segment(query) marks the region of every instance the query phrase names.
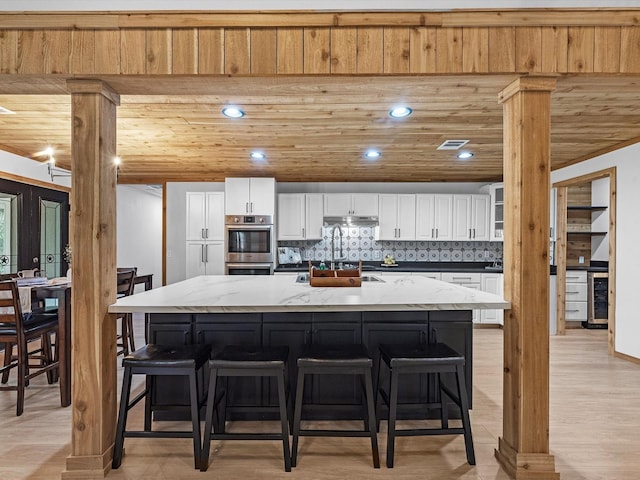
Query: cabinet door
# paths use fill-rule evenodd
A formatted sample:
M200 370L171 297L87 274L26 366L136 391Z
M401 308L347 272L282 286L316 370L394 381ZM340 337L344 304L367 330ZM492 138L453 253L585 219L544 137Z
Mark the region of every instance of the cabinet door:
M289 240L299 240L304 239L305 217L305 194L279 194L278 199L277 238L284 241Z
M502 183L498 184L490 185L491 208L490 213L490 241L503 241L504 231L504 188Z
M469 403L469 408L472 408L472 396L473 344L472 337L473 327L471 322L467 320L458 321L447 318L453 315L460 317L469 316L469 311L460 311L458 312L430 312L429 328L431 342L441 342L446 344L465 357L465 381ZM447 375L442 378L452 391L456 392L455 381L451 375ZM457 411L459 416L459 410L455 404L451 401L450 406L450 411Z
M343 312L332 314L314 314L312 337L313 343L319 345L354 345L362 343L362 330L359 312ZM314 378L312 384L312 396L314 404L334 404L343 405L354 404L361 405L361 395L360 378L354 375L322 375ZM333 321L316 321L316 319L324 317L333 317ZM338 316L345 317L345 321L335 322ZM357 320L349 321L349 317L356 317Z
M471 218L472 206L471 195L453 195L453 225L452 240L457 241L465 241L471 239Z
M453 238L452 228L453 224L453 195L447 194L438 194L434 196L434 220L435 240L452 240Z
M186 192L186 240L205 240L206 216L206 211L205 192Z
M242 215L250 213L249 209L250 195L250 178L225 178L225 215Z
M490 237L490 197L487 195L472 195L471 204L472 234L471 239L475 241L489 241Z
M371 322L364 320L363 325L363 341L374 360L373 371L374 385L377 380L379 371L381 384L387 392L389 388L389 377L387 368L385 366L380 372L379 346L381 344L404 344L409 345L417 343L426 343L428 339L428 323L380 322ZM402 381L399 387L398 402L403 403L417 403L421 400L424 401L428 393L428 375L408 374L402 376ZM383 315L394 315L394 312L387 312ZM366 312L365 319L372 314ZM400 315L408 312L399 312Z
M196 242L192 241L186 243L186 250L185 279L201 275L205 275L207 273L205 260L206 256L205 250L206 246L205 242Z
M259 313L253 322L225 322L207 321L215 319L215 316L203 315L196 315L195 332L195 343L212 345L212 352L220 351L226 345L251 345L260 347L262 333ZM229 396L227 406L232 410L228 412L233 419L232 407L243 406L254 406L262 404L262 383L260 377L230 377L228 381ZM205 389L208 388L208 379L209 375L207 369Z
M225 275L224 248L224 242L213 242L205 244L205 275Z
M324 207L323 202L323 194L305 194L305 224L304 235L306 239L322 239L323 217L323 211Z
M351 214L351 194L324 194L324 216L328 216L332 217L337 216L346 216Z
M431 194L418 194L416 197L416 240L431 240L436 238L435 225L435 195Z
M182 405L187 406L190 404L188 379L186 377L174 376L156 376L154 388L152 393L153 405ZM164 345L190 345L192 342L192 327L191 323L176 323L156 324L152 321L149 326L149 343ZM155 412L154 415L156 417L163 412Z
M502 295L503 291L503 274L481 274L481 287L482 291L499 295ZM480 323L495 324L503 325L503 310L499 309L484 309L480 311Z
M353 194L352 197L351 214L361 216L379 216L378 201L379 194Z
M398 195L394 194L381 194L379 197L379 240L398 240Z
M311 343L311 314L307 313L288 314L276 313L265 313L263 316L263 346L289 346L288 368L290 388L293 399L295 395L297 382L296 373L297 375L296 360L305 344ZM266 398L269 405L277 405L277 388L275 379L269 379L266 394ZM305 401L310 402L311 398L312 385L310 378L305 385ZM287 315L295 315L300 321L286 321Z
M255 215L275 215L275 178L250 178L250 193L248 198L249 204L249 213Z
M224 193L220 192L206 192L206 223L205 227L207 240L212 241L224 241Z
M398 240L416 240L416 196L412 194L402 194L398 196L398 212L397 216Z

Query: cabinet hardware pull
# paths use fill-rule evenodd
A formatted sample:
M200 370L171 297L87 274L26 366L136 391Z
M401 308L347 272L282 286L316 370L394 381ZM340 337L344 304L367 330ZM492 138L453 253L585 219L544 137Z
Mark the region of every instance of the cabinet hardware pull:
M252 201L250 204L250 212L253 212L254 208L253 205L254 205Z
M435 229L432 228L432 238L435 238Z
M469 229L469 238L472 238L472 229Z
M246 214L247 213L249 213L249 202L246 202L245 207Z
M201 238L203 238L204 240L205 236L205 230L203 227L201 230Z
M305 227L303 227L302 230L302 236L305 237Z
M208 228L205 228L205 238L209 238L208 235Z
M202 263L205 263L205 255L204 250L205 244L201 245L201 259Z
M401 231L399 227L398 229L398 238L402 237L401 236L401 232L400 234Z
M435 238L438 238L439 234L439 230L437 227L435 230L436 233Z
M473 237L475 240L476 236L476 230L474 227L473 232Z
M208 263L208 249L206 244L202 247L204 247L205 257L205 263Z

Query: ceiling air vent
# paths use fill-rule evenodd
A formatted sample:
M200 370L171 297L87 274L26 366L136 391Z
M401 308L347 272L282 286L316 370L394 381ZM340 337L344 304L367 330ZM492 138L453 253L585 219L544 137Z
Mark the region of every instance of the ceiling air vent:
M445 140L438 148L437 146L437 150L458 150L469 142L469 140Z

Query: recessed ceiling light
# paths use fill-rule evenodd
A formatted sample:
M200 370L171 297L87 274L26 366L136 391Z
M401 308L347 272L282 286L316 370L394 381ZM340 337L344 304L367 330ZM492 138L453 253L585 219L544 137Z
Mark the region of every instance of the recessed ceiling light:
M254 151L250 153L250 157L255 160L263 160L267 157L266 156L263 152L258 151Z
M412 114L412 109L406 106L400 106L392 109L389 113L390 116L394 118L402 118L407 117Z
M376 159L380 157L381 156L381 152L377 150L373 149L369 149L371 150L367 150L364 155L366 159Z
M4 107L0 106L0 114L15 114L15 112L8 109Z
M472 158L475 155L471 152L467 151L463 151L457 154L457 158L463 160Z
M232 118L242 118L245 114L245 112L237 107L232 107L231 106L223 108L222 113L224 115L227 117Z
M115 156L113 159L113 162L115 166L117 166L121 165L122 161L120 157L119 156Z

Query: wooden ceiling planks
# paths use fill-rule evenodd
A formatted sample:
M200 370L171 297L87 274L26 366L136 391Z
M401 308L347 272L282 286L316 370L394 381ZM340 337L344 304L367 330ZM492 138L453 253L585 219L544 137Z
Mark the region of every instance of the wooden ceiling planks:
M184 79L145 77L147 95L139 95L144 80L132 77L113 77L118 90L123 92L118 113L118 153L123 160L119 182L156 182L187 179L218 181L233 175L248 176L260 172L274 176L280 181L416 181L500 181L502 174L502 109L497 100L499 92L512 77L499 75L470 77L347 77L229 78L189 79L195 95L185 95ZM558 86L552 97L552 161L554 169L640 136L640 106L637 102L638 77L558 77ZM66 95L0 95L0 105L16 111L16 115L0 115L0 143L9 149L33 155L53 145L59 167L70 167L70 96ZM454 157L456 152L435 150L445 139L470 139L468 147L476 156L465 163ZM401 99L414 108L414 114L406 120L391 120L387 111ZM231 99L248 113L244 119L225 119L219 112ZM361 155L367 147L381 148L384 156L376 162L366 161ZM264 164L252 163L247 156L256 147L268 153ZM59 86L54 81L50 89L58 93ZM175 92L160 96L159 91Z

